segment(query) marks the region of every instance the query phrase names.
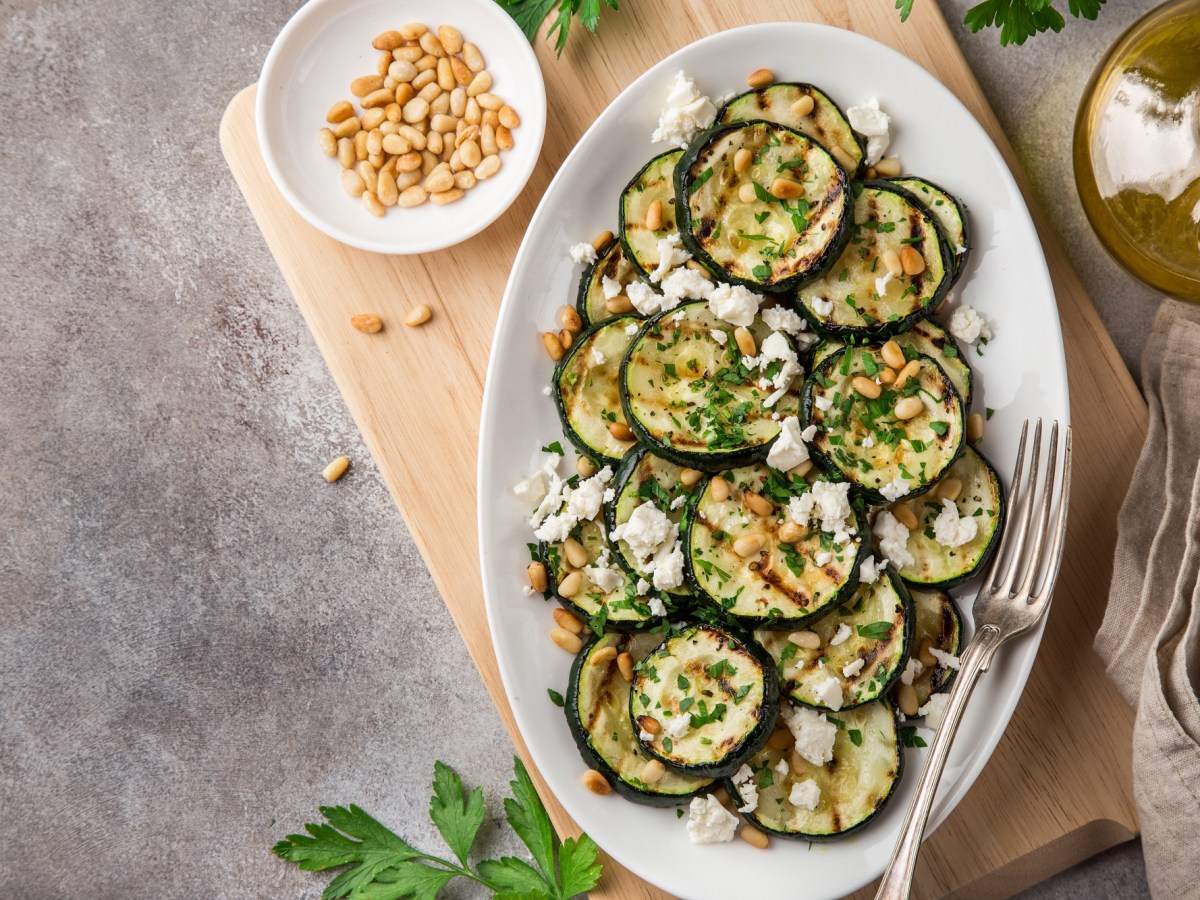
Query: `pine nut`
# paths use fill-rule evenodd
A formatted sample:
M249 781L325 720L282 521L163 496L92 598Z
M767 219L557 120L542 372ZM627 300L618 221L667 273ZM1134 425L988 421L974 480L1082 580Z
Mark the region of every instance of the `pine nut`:
M875 165L877 174L881 177L889 178L899 176L901 169L899 158L894 157L880 159Z
M889 340L882 345L880 352L884 362L890 367L898 371L906 365L906 358L900 345L894 340Z
M379 128L386 119L386 115L385 108L374 108L365 111L361 119L361 127L366 130L371 131Z
M464 62L472 72L481 72L485 67L485 62L477 46L470 42L464 42L462 49L462 58Z
M589 768L584 774L583 779L584 786L590 791L595 794L603 796L610 794L612 789L610 784L600 772Z
M896 371L889 367L885 367L878 375L881 385L891 385L895 382L897 375Z
M459 155L462 162L467 168L475 168L482 162L483 155L478 144L473 140L465 140L458 149Z
M388 104L394 101L395 96L394 91L381 87L379 89L363 97L360 102L365 109L369 109L377 107L384 107Z
M561 343L557 335L552 332L543 332L542 337L543 345L547 353L553 361L557 362L561 361L564 351Z
M492 78L489 72L485 70L476 74L466 88L467 97L476 98L489 91L493 83ZM482 108L484 106L483 102L477 100Z
M769 849L770 845L770 838L763 832L749 825L743 825L739 830L739 836L748 844L758 849L763 850Z
M574 333L571 332L565 329L560 329L558 336L560 342L565 350L569 350L574 342Z
M698 470L685 468L680 471L679 478L680 482L686 487L692 487L699 482L704 474Z
M550 637L555 644L568 653L575 654L579 653L582 648L582 641L580 637L570 632L560 628L556 628L550 631Z
M420 151L424 150L427 145L426 135L417 129L406 123L398 125L397 134L409 141L413 150Z
M510 106L506 104L501 107L498 112L498 116L500 124L509 129L518 127L520 123L520 118L516 111Z
M502 150L511 150L514 146L514 141L512 135L511 130L503 125L500 125L495 128L495 135L497 147Z
M803 196L804 190L802 185L790 179L780 177L775 179L771 185L770 192L775 198L788 200L795 199Z
M429 31L427 31L419 37L418 43L427 54L440 58L446 57L446 50L437 35Z
M407 103L416 96L417 89L410 83L406 83L398 86L395 91L395 103L402 108Z
M398 134L383 134L381 141L381 149L389 154L398 155L406 154L412 150L411 143L405 138Z
M369 161L363 160L356 165L356 170L362 179L366 190L372 193L377 193L377 174L376 170Z
M939 485L937 493L939 498L945 500L956 501L961 496L963 488L963 484L961 480L956 478L947 478Z
M394 30L390 30L381 33L374 38L372 42L372 47L377 50L386 51L391 51L403 45L405 39L400 32Z
M608 246L615 236L611 230L605 230L598 233L593 239L591 243L594 250L599 253Z
M910 531L915 530L918 526L918 520L911 506L907 503L900 503L891 507L891 512L894 517Z
M910 684L900 683L896 689L896 697L897 703L902 713L906 716L916 716L919 711L919 705L915 688Z
M564 329L574 332L578 332L582 330L582 323L581 318L577 310L571 306L564 306L560 309L559 316L559 322Z
M548 578L545 566L540 562L531 562L527 567L527 575L532 589L537 592L546 592L548 584Z
M967 420L966 435L969 442L976 443L981 441L984 435L984 417L978 412L969 414Z
M806 771L809 763L793 749L788 758L790 770L796 773L800 773Z
M422 177L420 171L401 172L397 171L395 176L398 190L402 192L414 186L418 185ZM396 160L394 159L389 162L394 166Z
M424 54L416 61L415 65L419 73L436 70L437 57L430 54Z
M352 138L360 129L360 120L355 116L351 116L338 123L333 130L336 137L341 138Z
M341 184L344 190L349 196L356 197L360 196L366 188L363 180L359 173L352 169L344 169L341 174Z
M558 606L552 612L552 616L558 626L563 629L575 634L581 634L584 628L584 623L579 619L568 611Z
M481 109L492 112L497 112L504 105L502 100L494 94L485 91L474 95ZM471 96L471 90L469 85L468 90L468 95ZM498 124L498 114L496 120L493 124ZM479 77L478 75L475 81L478 81ZM482 75L487 73L479 73Z
M360 130L354 134L353 138L355 157L357 161L365 160L369 154L366 146L368 135Z
M752 333L746 327L738 326L734 331L734 338L739 350L743 356L753 357L757 355L757 347Z
M428 31L428 27L421 23L408 23L400 28L399 32L405 41L417 41L422 35Z
M492 128L494 131L498 131L499 125L498 116L494 110L484 109L481 114L481 125Z
M418 72L414 63L404 60L398 60L391 63L388 70L388 74L396 80L397 84L407 83L410 82L417 76Z
M418 46L403 46L392 51L392 56L395 61L405 61L414 63L424 55L424 51Z
M877 176L877 172L874 166L867 166L864 172L864 180L874 180Z
M473 97L469 97L466 106L463 118L470 124L481 124L482 120L482 112L477 102Z
M741 185L738 192L739 200L744 203L751 203L755 201L757 196L754 185L748 182Z
M631 312L634 308L631 300L622 293L606 300L605 305L606 311L613 314L619 314Z
M789 470L789 475L799 478L804 478L813 470L813 464L811 460L804 460L796 466Z
M894 384L895 390L902 390L909 379L919 376L921 365L920 361L915 359L906 363L897 375Z
M369 213L377 217L383 217L386 213L386 209L375 194L364 191L361 197L364 206Z
M450 93L441 92L430 101L430 109L432 115L448 115L450 110ZM454 118L457 126L457 117Z
M376 66L377 74L382 77L386 75L393 61L392 53L388 51L384 51L378 59Z
M438 60L437 69L437 83L442 90L448 92L453 90L457 85L457 80L454 75L449 59L443 58Z
M430 121L430 127L432 132L440 133L444 134L454 132L458 123L457 119L448 115L433 115Z
M733 543L733 549L736 554L742 558L746 558L759 553L765 547L765 539L762 534L753 533L741 535Z
M801 648L809 650L815 650L820 649L822 642L820 636L811 630L800 630L789 635L789 641Z
M734 171L740 174L745 172L749 167L753 158L753 154L747 148L739 148L734 155L733 163Z
M405 325L409 327L417 327L429 321L431 317L431 310L429 306L425 304L419 304L412 309L407 315L405 319Z
M633 669L634 663L631 654L627 652L623 652L617 656L617 666L624 680L628 683L632 682L633 678Z
M661 724L655 717L644 715L637 717L637 724L640 729L652 735L656 735L660 733L662 728Z
M381 89L384 85L384 78L373 74L373 76L362 76L353 80L350 85L350 90L353 95L360 98L365 97L373 92Z
M465 90L461 87L456 87L450 94L450 113L456 117L461 119L465 113L467 100Z
M327 482L332 483L338 481L345 473L349 467L350 461L348 457L340 456L331 461L322 471L322 476Z
M757 493L752 491L744 491L743 496L743 500L748 508L757 515L765 517L773 516L775 510L773 504L764 497Z
M648 207L645 219L645 226L652 231L657 231L662 228L663 220L663 213L661 200L655 198Z
M709 491L714 501L719 502L724 502L730 497L730 486L727 480L721 475L714 475L710 481L709 486Z
M410 84L412 88L418 91L418 95L429 102L436 93L441 91L441 87L435 83L437 76L435 68L430 68L422 71ZM433 87L437 90L431 94L424 90L429 87Z
M423 161L421 154L414 151L402 154L396 157L396 168L397 172L410 172L420 169Z
M360 313L351 317L350 323L355 329L368 334L378 333L384 327L380 316L374 314Z
M851 383L854 390L867 399L875 399L879 397L881 393L881 386L871 379L864 376L856 376Z
M337 139L332 130L323 126L318 133L318 141L321 152L330 157L335 157L337 154Z
M590 458L586 456L580 456L576 463L576 469L578 474L584 478L588 478L595 474L598 470L596 463Z
M767 746L776 750L787 750L794 746L795 740L790 730L786 727L778 727L772 734L767 743Z
M791 110L793 114L799 117L806 117L812 113L815 106L815 100L810 94L804 94L791 105Z
M614 422L609 425L608 429L611 435L617 440L623 442L631 442L635 440L635 435L626 423L622 422Z
M453 188L453 175L448 164L442 163L433 170L426 178L424 184L425 189L432 194L447 191Z
M463 88L473 80L474 74L459 57L451 57L449 61L457 86ZM465 98L465 89L463 94Z
M423 204L427 198L427 194L425 190L418 185L414 184L404 189L400 194L397 205L403 208L412 208Z
M327 113L326 120L332 124L340 124L354 115L354 107L349 101L340 101L333 104Z
M660 761L656 759L650 759L644 766L640 774L641 780L647 784L654 784L658 782L665 776L666 772L665 765Z
M894 413L897 419L904 420L912 419L923 412L925 407L923 402L919 397L913 396L900 399L896 404L894 409Z
M583 568L588 563L588 553L582 544L576 538L568 537L563 543L563 553L569 565L575 569Z
M751 73L747 80L747 84L753 88L760 88L772 83L775 79L772 70L765 68L760 68Z
M904 274L911 276L919 275L926 270L925 261L923 256L910 245L905 245L901 250L899 255L901 264Z
M496 131L491 125L485 125L481 128L473 125L468 127L477 131L482 156L498 155L500 148L496 138ZM464 136L464 140L472 139Z
M501 162L498 156L493 154L485 157L475 169L475 175L480 180L484 180L493 176L498 172L501 167ZM632 309L632 304L630 304L630 309Z
M558 583L557 592L560 596L568 599L577 595L582 587L583 576L581 571L573 571L562 578Z
M794 544L803 539L805 533L805 529L797 523L791 520L786 520L780 527L777 535L779 540L784 543Z
M939 661L932 653L933 642L928 638L923 638L919 645L918 652L918 660L927 668L932 668L938 665Z
M428 102L418 97L417 96L405 103L402 110L402 116L405 122L410 124L423 121L426 117L429 111L429 107Z
M433 204L441 206L450 204L459 200L464 196L464 191L458 187L453 187L445 191L430 193L430 200Z
M356 161L356 156L354 148L354 142L348 138L342 138L337 141L337 155L339 162L345 170L351 169Z
M608 646L595 651L591 656L589 661L591 665L597 666L606 665L616 660L617 654L616 647Z

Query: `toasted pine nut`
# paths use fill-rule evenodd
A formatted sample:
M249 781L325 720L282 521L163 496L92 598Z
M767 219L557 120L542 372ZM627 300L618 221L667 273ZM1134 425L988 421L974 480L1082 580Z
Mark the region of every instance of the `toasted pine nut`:
M685 261L685 267L696 271L709 281L713 281L713 275L698 261L694 259L689 259Z
M506 104L501 107L498 112L498 117L501 125L510 129L518 127L520 123L520 118L516 111L510 106Z
M356 170L362 179L366 190L372 193L377 193L377 171L368 160L363 160L356 165Z
M868 399L875 399L879 397L881 393L881 386L871 379L864 376L856 376L851 383L852 388L859 394Z
M489 72L485 70L476 74L466 88L467 97L476 98L489 91L493 83L492 78ZM483 108L484 102L477 100Z
M581 318L577 310L571 306L564 306L560 309L559 316L559 322L564 329L574 332L578 332L582 330L582 323Z
M364 206L369 213L377 217L383 217L386 213L386 209L376 195L370 192L364 191L361 197Z
M984 435L984 417L978 412L969 414L967 420L966 435L969 442L976 443L982 439Z
M413 45L396 48L392 52L392 56L395 61L405 61L414 63L424 56L424 52L419 46Z
M879 373L877 377L879 378L881 385L891 385L895 382L897 375L896 371L889 367L884 367Z
M408 23L400 28L399 32L405 41L416 41L429 29L422 23Z
M554 643L564 650L569 653L576 654L582 649L582 641L580 637L572 633L561 628L555 628L550 631L550 637Z
M622 422L612 422L608 427L609 432L616 440L624 442L631 442L635 440L635 435L626 423Z
M493 176L498 172L501 166L501 162L499 156L494 154L485 157L475 169L475 175L480 180L484 180ZM632 309L632 304L630 304L630 309Z
M723 502L729 498L730 494L730 485L722 475L714 475L710 481L708 489L714 501L719 502Z
M702 472L698 470L687 468L681 470L679 477L681 483L686 487L691 487L698 483L703 476Z
M631 300L623 294L619 294L605 301L605 307L608 312L614 314L618 314L631 312L634 308Z
M472 169L476 167L482 162L483 155L476 141L472 140L466 140L457 148L462 162L465 166Z
M453 188L453 175L448 164L442 163L427 175L424 185L425 189L432 194L447 191Z
M657 231L662 228L663 220L662 200L654 199L648 207L645 219L645 224L647 228L653 231Z
M395 100L395 92L382 87L377 90L364 96L360 101L361 105L366 109L378 107L384 107Z
M757 196L754 185L749 182L743 184L739 187L738 194L739 200L744 203L750 203L754 202Z
M365 111L360 122L362 128L369 131L379 128L386 119L386 108L375 108Z
M378 333L384 327L381 319L377 314L361 313L351 317L350 324L356 329L362 332L370 334Z
M391 51L403 45L405 39L400 32L394 30L390 30L381 33L374 38L372 42L372 48L383 51Z
M450 65L456 84L456 89L463 88L473 80L474 75L462 60L456 56L452 56L449 60ZM465 89L463 95L465 99Z
M890 511L894 517L910 531L915 530L918 526L918 520L911 506L907 503L899 503L891 507Z
M547 353L553 361L557 362L562 359L564 350L558 336L552 332L543 332L542 337L543 345Z
M775 511L774 505L762 495L752 491L743 491L743 501L749 509L757 515L765 517L772 516Z
M607 247L614 237L613 231L605 230L598 233L593 239L591 243L594 250L599 253Z
M648 784L654 784L661 780L666 774L666 769L664 764L660 761L656 759L650 759L644 766L640 774L641 780Z
M458 120L454 117L447 115L433 115L430 121L430 128L432 132L445 134L454 132L458 124Z
M882 345L880 352L884 362L890 367L898 371L902 369L906 363L905 356L901 347L895 340L889 340Z
M430 68L423 71L416 76L410 84L412 88L418 91L418 95L429 102L441 91L441 86L436 84L436 68ZM434 90L426 90L431 88Z
M569 537L563 542L563 549L564 555L569 565L575 569L579 569L585 566L588 561L588 555L587 551L581 543L575 538Z
M877 172L874 166L868 165L864 171L864 180L874 180L877 176Z
M955 501L961 496L963 488L963 484L961 480L956 478L946 478L939 486L937 492L939 499Z
M386 76L393 61L392 53L387 51L383 51L377 62L376 68L377 74L381 77Z
M598 471L598 467L592 459L586 456L581 456L577 459L576 466L577 473L584 478L589 478Z
M417 96L405 103L402 109L402 116L405 122L411 124L423 121L428 114L429 110L428 102L418 97Z
M931 668L939 665L939 660L935 657L931 651L934 643L928 638L923 638L919 645L917 655L920 662L927 668Z
M411 125L406 123L402 123L398 125L397 134L409 141L413 150L420 151L424 150L427 145L427 139L424 133Z
M564 329L560 329L558 336L560 342L565 350L569 350L574 341L574 333Z
M740 535L733 543L734 552L741 557L746 558L759 553L765 547L765 539L762 534L752 533Z
M340 101L333 104L327 113L326 119L328 123L335 124L342 123L354 115L354 107L349 101Z
M743 825L739 830L739 835L745 842L754 847L761 850L769 849L771 841L768 835L754 827L749 825Z
M820 636L811 630L802 630L789 634L789 641L804 649L812 650L816 650L820 648L822 644Z
M464 132L463 140L470 140L477 136L482 156L498 155L500 149L496 139L496 130L490 125L477 126L470 124ZM474 131L474 136L468 134L467 131Z
M813 469L813 462L810 460L805 460L789 470L789 474L794 477L803 478L807 476Z
M773 72L769 69L765 68L760 68L751 73L747 79L747 83L750 87L755 88L763 87L771 83L775 80Z
M815 106L814 98L809 94L805 94L798 98L791 106L791 110L794 115L801 117L805 117L811 114Z
M617 656L617 649L611 645L600 649L591 654L589 661L591 665L597 666L606 665L616 660Z
M419 170L415 171L403 172L397 171L395 176L398 190L402 192L414 186L418 186L422 176ZM389 162L393 165L396 161L395 158ZM398 205L402 205L398 201Z
M558 581L557 592L560 596L568 599L578 594L582 587L583 576L581 571L573 571L568 574Z
M418 41L420 46L428 54L436 57L441 58L446 56L446 51L437 35L429 31L427 31L420 36Z
M915 417L924 411L924 404L920 397L913 396L903 398L898 401L894 408L894 413L897 418L901 420L907 420Z
M327 482L332 483L338 481L345 473L349 467L350 461L348 457L340 456L331 461L322 471L322 476Z
M746 327L738 326L734 331L734 338L740 352L745 356L752 357L757 355L757 348L755 340L751 332Z
M810 764L793 749L788 758L790 770L793 772L800 773L805 771Z
M352 169L344 169L341 174L341 184L345 192L352 197L358 197L366 190L366 186L360 174L356 171Z
M445 191L431 193L429 198L432 203L436 205L447 205L461 199L466 194L461 188L453 187Z
M477 102L473 97L469 97L467 101L464 113L463 118L467 123L479 125L482 121L482 115L481 110Z
M896 694L896 699L901 712L906 716L917 716L919 709L919 705L915 688L910 684L901 683L897 685Z
M415 171L421 168L423 159L420 153L414 152L405 153L395 157L396 161L396 170L401 173Z
M402 107L416 96L416 90L411 83L405 83L398 86L395 91L395 103L401 107L401 119L402 117Z
M365 160L369 154L366 144L367 144L368 134L360 130L355 133L353 137L355 156L358 161Z
M552 616L558 626L563 629L575 634L583 633L584 623L568 611L560 607L556 607L552 612Z
M481 72L485 67L485 62L477 46L470 42L464 42L461 53L464 62L472 72Z
M437 33L440 42L447 52L453 54L458 53L463 49L464 40L461 31L450 25L443 24L438 26Z
M876 172L880 177L891 178L899 175L901 171L900 160L896 157L882 158L875 164Z
M450 113L460 119L465 115L467 100L465 90L461 87L456 87L450 94Z
M780 526L777 535L778 539L782 542L790 544L794 544L804 538L805 533L805 529L797 523L789 519Z
M593 793L602 796L610 794L612 789L606 778L599 772L593 769L589 769L584 773L583 780L584 786Z
M901 250L899 254L901 264L904 274L911 276L920 275L926 268L924 257L915 249L910 245L905 245Z
M904 270L900 260L899 254L894 250L888 249L881 254L881 259L884 265L892 277L898 277L902 275ZM903 363L888 363L895 368L899 369Z
M802 185L790 179L780 177L773 181L769 192L775 197L781 199L796 199L803 196L804 190Z
M622 652L617 656L616 660L619 671L626 682L632 682L633 678L633 659L630 653L626 652Z
M453 90L457 85L457 80L454 75L449 59L443 58L438 60L437 69L437 83L442 90L448 92Z
M326 127L322 127L318 133L318 142L321 150L326 156L335 157L337 154L337 139L332 130Z
M902 369L898 372L894 385L895 390L901 390L910 378L918 377L921 369L921 364L919 360L914 359L906 363Z
M795 741L794 737L789 728L785 727L778 727L772 734L767 743L767 746L776 750L786 750L794 746Z
M644 715L637 717L637 723L640 729L652 735L656 735L660 733L662 727L660 722L653 716Z
M419 304L409 311L405 319L405 325L411 327L415 327L425 324L431 317L432 313L430 307L425 304Z
M502 100L496 95L486 91L473 95L482 109L491 112L497 112L504 105ZM497 115L496 120L493 124L499 124ZM468 95L470 96L470 87L468 87ZM479 76L477 76L475 81L479 81ZM479 73L482 75L487 73Z
M403 208L410 208L418 206L424 203L427 198L427 193L420 185L414 184L403 190L400 194L397 205Z
M353 80L350 85L350 90L353 95L357 97L365 97L373 92L381 89L384 85L384 78L376 75L362 76Z
M354 146L354 142L349 138L342 138L337 141L337 155L339 162L344 169L351 169L356 161L356 156Z
M497 147L502 150L509 150L514 147L514 143L510 129L504 125L500 125L495 128L495 135Z
M355 116L351 116L338 123L333 130L336 137L341 138L345 137L351 138L360 131L360 120Z
M410 82L417 76L418 72L414 63L404 60L397 60L392 63L388 70L388 74L396 80L397 84L401 84Z
M412 145L407 139L398 134L384 134L382 138L381 145L382 149L389 154L400 155L408 153L412 150Z
M544 592L547 590L548 580L546 569L543 563L534 561L527 566L527 575L532 589L537 592Z
M445 92L440 93L430 101L430 105L431 115L448 115L450 110L450 94ZM458 117L454 117L456 125Z
M746 171L752 161L753 155L749 149L741 148L736 151L733 161L734 171L740 174Z

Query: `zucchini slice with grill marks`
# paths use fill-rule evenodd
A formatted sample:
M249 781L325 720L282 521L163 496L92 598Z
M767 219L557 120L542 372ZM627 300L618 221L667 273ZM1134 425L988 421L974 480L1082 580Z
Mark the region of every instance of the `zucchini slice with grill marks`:
M906 548L915 561L900 568L900 576L912 586L949 588L971 578L986 565L999 541L1005 514L1005 493L997 472L978 450L968 444L962 455L949 470L937 489L908 503L918 520L917 528L910 532ZM974 523L974 536L957 547L945 546L937 540L937 520L945 511L943 497L947 491L954 497L953 505L957 510L957 517Z
M949 690L957 673L955 669L943 664L928 651L931 647L955 656L959 654L962 641L962 626L961 615L955 602L946 591L924 591L915 589L911 591L916 622L911 657L921 664L921 671L913 675L912 686L916 695L916 707L924 706L931 695ZM901 687L897 683L892 690L894 695Z
M836 726L831 761L821 765L811 763L792 749L767 746L748 762L757 794L757 807L744 815L763 831L783 837L809 841L827 841L842 838L868 824L886 806L902 776L903 764L894 708L884 699L827 718ZM739 807L746 806L746 795L732 779L725 785ZM808 809L804 796L815 789L816 793L814 809ZM795 790L797 803L791 802Z
M931 215L911 193L890 182L872 181L856 184L853 208L853 233L844 251L821 278L805 284L795 295L800 309L821 335L842 339L860 338L873 339L899 334L936 307L950 286L951 253ZM922 257L923 269L917 274L891 278L881 256L889 251L899 255L904 251L914 251Z
M618 385L621 364L633 337L626 331L629 325L640 327L641 320L633 316L621 316L609 319L580 334L556 369L554 384L555 400L566 436L583 454L605 463L616 465L631 446L629 442L618 440L608 429L612 423L625 421Z
M801 133L778 124L758 121L718 126L694 139L675 169L676 218L682 240L689 251L722 280L761 291L785 291L795 289L801 281L821 274L837 259L849 237L852 218L848 176L826 149ZM735 170L735 155L744 150L752 154L749 167L740 173ZM783 199L775 196L772 189L780 180L796 196ZM753 191L753 199L742 200L741 191L748 185Z
M869 400L852 386L855 378L864 377L871 382L885 367L877 343L863 347L846 347L825 358L805 383L801 422L819 429L809 449L817 459L857 485L871 503L891 502L881 491L902 488L905 495L924 493L953 465L965 446L965 408L950 379L934 359L918 355L919 371L897 390L894 385L880 385L880 396ZM915 399L921 401L921 410L906 420L898 417L896 408Z
M797 414L799 380L769 409L765 404L775 389L759 387L759 378L773 378L781 365L773 362L764 372L745 368L730 325L712 315L704 301L696 301L662 313L649 320L630 345L621 369L620 391L624 417L640 441L650 446L653 452L680 465L708 471L765 458L781 427L779 420ZM771 330L757 318L750 329L760 347ZM713 337L715 331L724 336L724 344Z
M812 491L812 485L803 478L788 475L761 464L727 471L722 477L729 490L725 500L717 500L711 480L704 485L689 520L685 541L686 573L696 595L749 627L794 629L853 595L863 536L868 533L861 506L852 504L842 524L846 533L855 532L843 545L835 544L834 535L815 526L802 529L803 537L790 544L780 539L780 528L786 523L789 500ZM747 492L755 493L775 506L775 512L767 517L757 514L746 505ZM763 542L763 547L746 558L735 550L740 538L757 535Z
M596 260L587 269L581 279L577 295L576 306L585 327L595 325L621 314L609 311L604 290L604 282L607 277L624 287L638 280L638 275L626 258L620 241L614 238L600 252Z
M951 251L952 267L951 287L959 279L967 261L971 245L971 236L965 206L958 198L926 179L913 176L905 176L888 180L910 192L920 200L932 215Z
M732 774L767 742L774 726L779 704L778 684L772 658L754 641L709 624L698 623L670 632L662 644L636 666L630 697L630 714L643 749L675 771L693 775L716 776Z
M623 677L614 660L596 661L596 654L611 648L619 654L630 653L636 664L662 643L666 631L653 631L630 635L611 632L593 639L575 659L571 671L566 708L569 727L586 764L604 775L617 793L634 802L655 806L673 806L687 801L712 783L712 778L679 774L669 770L656 780L647 783L641 775L652 758L641 747L629 714L630 683Z
M849 175L855 176L862 164L863 148L842 110L822 91L811 84L781 82L746 92L729 100L718 113L717 121L722 124L741 121L764 120L780 124L793 129L809 137L826 148ZM811 112L802 116L793 111L793 106L805 96L812 98L814 104Z
M700 489L695 480L690 487L684 484L681 477L683 468L667 460L653 455L646 447L637 447L625 456L613 479L614 501L606 505L606 519L614 556L636 580L643 579L652 583L653 575L640 565L637 557L624 540L614 540L610 537L616 527L629 521L635 509L649 501L677 525L683 523L690 497ZM685 596L691 592L685 584L669 592L676 595Z
M807 627L821 639L820 648L806 649L793 642L788 633L760 631L754 635L778 663L783 693L796 702L815 708L836 711L860 706L884 696L904 669L912 643L915 616L908 590L888 569L873 584L859 586L853 597Z
M619 214L619 232L624 256L642 278L648 281L660 262L658 242L676 231L675 191L674 170L684 151L672 150L655 157L638 172L626 187L621 196ZM647 214L656 200L661 208L661 221L657 230L647 227Z

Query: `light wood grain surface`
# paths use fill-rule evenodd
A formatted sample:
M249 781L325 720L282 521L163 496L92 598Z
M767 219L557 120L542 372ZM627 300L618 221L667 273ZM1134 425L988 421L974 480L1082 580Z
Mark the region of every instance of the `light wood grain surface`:
M550 113L542 158L524 194L496 224L464 245L419 257L387 257L356 251L324 237L293 212L272 185L259 153L254 130L254 87L233 98L221 126L225 156L419 548L518 749L528 761L498 674L483 608L475 533L475 441L478 425L485 368L500 298L526 223L558 165L596 115L636 76L667 54L704 35L755 21L809 20L852 29L899 49L939 77L974 112L1016 170L1011 150L935 5L920 3L907 25L900 25L890 0L827 0L707 3L702 0L640 0L605 18L602 40L572 43L561 61L539 40ZM1077 454L1070 537L1054 610L1026 693L988 767L958 809L925 845L913 897L1004 897L1137 833L1128 760L1132 714L1109 685L1089 645L1102 615L1110 574L1116 514L1144 435L1145 406L1054 235L1034 208L1057 293L1066 346ZM597 898L658 898L666 895L609 861ZM382 334L366 337L348 326L351 314L377 310L389 324ZM420 331L402 327L405 312L420 302L433 306L435 318ZM563 835L579 831L534 774L556 824Z

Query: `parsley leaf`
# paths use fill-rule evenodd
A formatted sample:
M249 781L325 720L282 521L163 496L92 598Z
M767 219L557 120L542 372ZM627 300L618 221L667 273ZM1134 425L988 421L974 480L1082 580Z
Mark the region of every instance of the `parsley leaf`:
M572 21L577 15L583 27L590 33L595 34L598 25L601 9L601 0L496 0L515 21L529 40L533 43L541 24L557 4L557 15L547 32L547 39L553 39L557 55L561 55L566 46ZM618 0L603 0L603 4L615 10L619 9Z
M450 848L463 864L467 866L467 859L484 816L484 805L482 789L476 786L469 794L465 794L461 780L457 773L442 761L435 762L434 791L429 810L430 817Z
M547 693L550 699L557 707L565 707L565 701L561 693L553 689L548 688Z
M1000 29L1000 42L1003 47L1012 44L1022 45L1028 38L1047 31L1060 32L1065 24L1065 19L1054 4L1054 0L984 0L967 9L963 22L974 34L986 28L993 27ZM1068 0L1068 10L1073 17L1094 20L1107 0ZM902 22L907 20L914 6L914 0L896 0L895 4Z

